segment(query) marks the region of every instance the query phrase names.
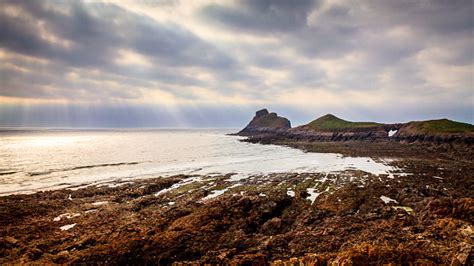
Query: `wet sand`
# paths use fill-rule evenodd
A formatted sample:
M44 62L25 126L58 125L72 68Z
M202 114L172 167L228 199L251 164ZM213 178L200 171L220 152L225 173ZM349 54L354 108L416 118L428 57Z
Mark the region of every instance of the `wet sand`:
M238 181L232 174L223 175L191 176L179 175L170 177L141 180L108 186L92 186L75 190L67 189L31 194L0 197L0 264L13 263L64 263L153 264L190 263L273 264L277 265L303 263L317 265L350 263L359 265L393 263L473 265L474 236L472 222L474 218L474 167L472 147L457 147L391 144L353 143L277 143L317 152L338 152L348 155L370 156L375 159L388 157L395 159L389 163L401 171L387 175L375 175L355 170L336 173L280 173L253 176Z

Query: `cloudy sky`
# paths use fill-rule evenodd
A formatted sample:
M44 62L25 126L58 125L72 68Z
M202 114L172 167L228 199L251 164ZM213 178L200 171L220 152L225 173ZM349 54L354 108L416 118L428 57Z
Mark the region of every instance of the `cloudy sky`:
M54 1L0 0L0 126L155 127L217 126L228 127L242 127L258 108L266 107L290 119L295 126L329 112L346 119L391 122L445 117L473 123L474 88L474 34L473 1L453 0L428 1L424 0L366 0L354 1L332 0L307 0L293 1L281 0L195 1L163 0L123 1Z

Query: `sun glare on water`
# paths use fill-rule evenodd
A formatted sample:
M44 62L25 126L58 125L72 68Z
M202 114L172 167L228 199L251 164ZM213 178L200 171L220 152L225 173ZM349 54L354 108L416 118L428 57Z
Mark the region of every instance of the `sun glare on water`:
M62 136L46 136L44 137L37 137L29 140L25 142L24 146L37 147L47 147L64 146L71 145L76 143L79 141L80 137Z

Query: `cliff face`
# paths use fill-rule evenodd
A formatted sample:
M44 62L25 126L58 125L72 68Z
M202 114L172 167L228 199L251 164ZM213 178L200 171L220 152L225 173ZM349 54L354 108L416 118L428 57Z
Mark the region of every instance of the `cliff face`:
M286 118L278 116L276 113L269 113L267 109L264 109L257 111L255 115L248 125L244 129L240 131L237 135L247 136L254 135L274 133L287 130L291 128L290 121Z

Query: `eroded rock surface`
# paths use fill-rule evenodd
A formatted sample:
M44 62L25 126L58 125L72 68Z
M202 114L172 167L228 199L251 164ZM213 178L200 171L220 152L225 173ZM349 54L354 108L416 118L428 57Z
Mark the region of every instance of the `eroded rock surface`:
M339 264L378 265L384 264L445 265L472 265L473 261L474 179L474 164L454 155L428 152L417 146L390 146L386 154L396 156L397 160L389 162L400 171L378 176L355 170L333 173L278 173L266 175L256 175L240 180L232 179L232 175L188 176L181 175L172 177L141 180L115 187L95 186L74 190L67 189L26 195L13 195L0 198L0 264L17 263L48 264L52 263L165 264L205 264L266 265L293 265L303 263L315 265ZM212 198L207 196L224 190L222 194ZM348 148L341 144L340 151Z
M260 134L268 134L268 133L284 131L292 127L289 120L283 117L278 116L276 113L269 113L267 109L263 109L258 111L257 111L254 117L246 127L237 134L239 135L246 136Z

